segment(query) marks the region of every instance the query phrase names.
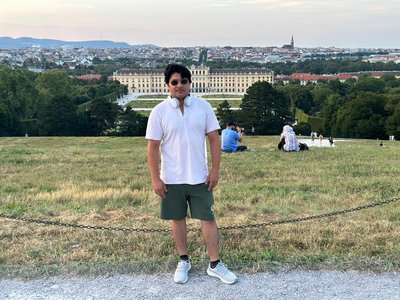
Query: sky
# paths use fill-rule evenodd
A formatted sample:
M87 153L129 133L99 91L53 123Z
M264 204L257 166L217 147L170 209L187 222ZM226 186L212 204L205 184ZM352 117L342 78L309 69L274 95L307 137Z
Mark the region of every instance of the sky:
M296 47L382 48L400 48L400 0L220 0L68 0L0 0L0 36L46 38L72 41L95 40L108 40L126 42L132 45L147 44L169 47L214 46L281 46L289 43L293 34Z

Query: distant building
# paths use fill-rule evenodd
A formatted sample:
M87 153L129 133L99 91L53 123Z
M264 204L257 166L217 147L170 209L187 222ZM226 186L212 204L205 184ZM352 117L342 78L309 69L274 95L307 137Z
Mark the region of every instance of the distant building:
M191 92L196 93L227 93L244 94L251 85L258 81L264 81L274 84L274 76L273 72L266 69L231 69L213 70L203 65L197 67L193 65L188 69L190 69L192 76ZM145 94L162 93L168 93L168 90L164 83L164 70L158 69L154 70L144 69L123 69L113 73L113 79L118 81L122 84L127 85L129 93L141 93Z
M102 76L101 74L87 74L79 76L77 78L82 80L86 80L88 81L93 79L100 80Z
M284 49L288 49L293 50L295 46L294 45L294 39L292 34L291 43L289 44L283 45L282 48Z

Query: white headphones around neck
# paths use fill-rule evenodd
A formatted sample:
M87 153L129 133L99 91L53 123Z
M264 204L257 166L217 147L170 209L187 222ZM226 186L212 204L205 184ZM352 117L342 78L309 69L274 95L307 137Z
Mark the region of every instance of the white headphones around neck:
M174 108L178 108L180 103L179 99L170 97L171 96L168 96L168 100L172 106ZM190 95L184 98L184 105L186 106L190 106L192 101Z

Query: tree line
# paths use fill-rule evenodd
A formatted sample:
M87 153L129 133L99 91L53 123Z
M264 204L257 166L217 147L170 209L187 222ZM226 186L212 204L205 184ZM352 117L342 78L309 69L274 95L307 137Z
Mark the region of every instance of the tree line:
M2 67L0 71L0 136L19 136L27 134L37 136L80 136L113 134L118 135L144 135L147 118L128 108L124 110L114 102L128 92L127 87L114 81L108 81L106 76L99 80L85 81L70 77L65 71L50 71L38 75L23 69L12 69Z
M233 111L227 101L222 102L217 109L217 113L222 129L226 126L227 121L235 120L248 130L254 127L256 134L279 134L285 124L296 124L295 129L298 134L309 135L313 130L328 136L354 138L374 138L387 139L389 135L394 135L396 139L400 139L400 80L391 75L386 75L379 79L363 75L359 80L350 79L344 82L337 80L322 82L315 84L302 85L298 82L293 82L286 85L280 84L273 86L266 82L258 82L249 88L243 98L240 111ZM320 119L317 128L312 128L311 124L302 122L296 118L296 109L300 109L310 116Z
M285 124L296 124L295 129L297 133L308 135L313 130L327 136L355 138L378 138L385 139L390 135L394 135L396 139L400 139L400 80L391 75L386 75L379 79L363 75L359 80L350 79L344 82L337 80L305 85L295 81L288 84L278 83L273 86L266 82L257 82L248 89L242 100L240 110L235 111L231 109L227 101L222 102L217 109L217 116L223 129L229 120L235 120L249 131L254 127L256 134L279 134ZM105 76L100 80L83 81L69 76L65 71L49 71L38 75L23 69L0 68L0 136L36 135L41 136L89 136L108 135L137 136L146 134L147 117L129 108L124 109L114 102L127 93L127 87L115 81L108 81ZM304 122L295 111L300 111L319 122Z

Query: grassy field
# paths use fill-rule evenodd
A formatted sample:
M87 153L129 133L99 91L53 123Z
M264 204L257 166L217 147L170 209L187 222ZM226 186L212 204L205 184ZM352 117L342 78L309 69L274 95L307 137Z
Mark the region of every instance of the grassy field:
M160 199L152 192L146 161L146 141L142 138L117 138L109 137L69 138L0 138L0 213L16 216L81 224L120 227L169 229L169 223L158 219ZM316 148L300 153L285 153L275 150L278 137L247 137L243 143L256 151L233 154L223 154L220 183L215 190L216 212L219 226L250 224L312 215L359 206L375 201L399 196L400 160L400 142L386 142L386 147L379 147L377 141L337 141L335 148ZM224 261L235 270L251 272L281 268L333 269L344 270L400 271L400 206L399 202L341 216L306 222L253 229L222 231L220 236L221 254ZM15 276L45 276L63 274L100 274L174 271L177 256L169 233L126 233L66 228L32 224L0 218L0 277ZM200 232L190 232L189 253L194 264L194 271L204 272L207 260ZM198 220L189 220L189 228L199 228Z
M133 108L152 108L156 106L157 104L161 103L164 99L159 101L155 100L138 100L132 101L127 104L127 106L129 106Z
M164 99L166 98L166 95L164 94L152 94L148 95L140 95L139 94L138 99L153 99L157 98Z

